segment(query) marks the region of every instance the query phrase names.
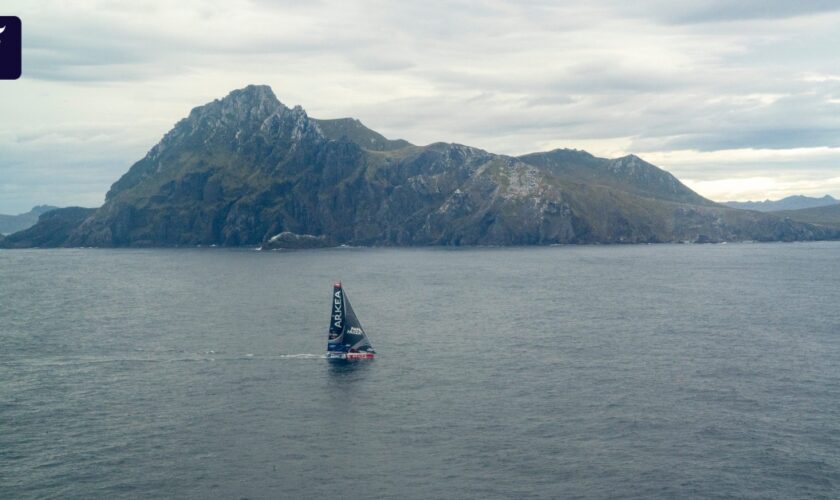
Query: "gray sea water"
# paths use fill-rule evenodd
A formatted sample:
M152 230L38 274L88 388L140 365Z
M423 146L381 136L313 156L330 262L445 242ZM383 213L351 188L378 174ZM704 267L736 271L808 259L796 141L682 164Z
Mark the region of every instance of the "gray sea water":
M288 252L209 249L0 251L0 498L663 498L837 498L840 494L840 243L675 245L485 249L340 249ZM341 280L379 355L375 361L348 367L330 366L323 357L333 279Z

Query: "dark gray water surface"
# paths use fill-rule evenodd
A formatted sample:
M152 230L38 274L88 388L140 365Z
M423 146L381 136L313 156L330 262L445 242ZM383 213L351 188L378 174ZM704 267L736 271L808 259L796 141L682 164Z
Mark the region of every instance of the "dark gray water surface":
M836 498L840 492L840 243L803 244L677 245L492 249L348 249L264 253L241 250L56 250L0 251L0 497L5 498L242 498L671 498L675 497ZM323 359L332 280L342 278L354 307L378 351L379 359L351 368L332 367Z

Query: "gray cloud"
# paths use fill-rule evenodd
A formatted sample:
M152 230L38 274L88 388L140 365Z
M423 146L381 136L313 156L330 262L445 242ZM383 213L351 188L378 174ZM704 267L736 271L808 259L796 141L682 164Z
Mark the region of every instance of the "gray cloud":
M840 5L831 0L802 0L794 2L783 0L743 0L739 1L717 0L701 0L689 2L677 2L665 0L651 0L636 2L607 1L595 3L608 8L671 23L682 24L725 22L770 19L781 19L836 11L840 9Z
M661 159L663 167L700 182L755 174L762 164L796 190L795 178L836 177L840 154L831 148L816 161L804 149L840 147L840 71L835 47L840 46L840 4L824 1L675 2L658 0L631 3L608 0L575 3L543 0L470 2L434 0L401 2L367 1L271 2L240 0L184 0L176 5L163 1L101 5L13 0L12 10L24 20L24 78L3 84L0 103L7 119L0 124L0 212L23 211L38 202L61 204L96 199L188 110L250 83L269 83L286 104L301 104L315 117L355 116L384 134L422 144L446 139L512 155L560 146L586 148L599 155L638 153ZM786 154L784 161L768 163L769 150ZM719 152L756 155L753 160L732 157Z

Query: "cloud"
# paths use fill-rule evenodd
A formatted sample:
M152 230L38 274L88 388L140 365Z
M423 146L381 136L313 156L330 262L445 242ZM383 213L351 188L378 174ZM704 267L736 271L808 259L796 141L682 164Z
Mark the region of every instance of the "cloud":
M778 176L774 177L760 176L762 177L747 177L727 178L705 181L685 180L686 184L696 191L706 193L708 197L720 201L753 201L774 200L786 197L793 193L809 196L818 197L824 196L827 191L838 192L840 188L840 177L826 178L822 176L814 179L804 179L797 177Z
M840 86L834 53L840 44L840 3L821 1L699 1L695 2L595 0L591 2L426 0L400 2L323 0L316 2L225 0L126 3L14 1L10 9L24 21L24 76L18 81L4 83L0 101L6 120L0 123L0 212L23 211L36 202L60 204L102 193L190 109L250 83L268 83L286 105L301 104L314 117L354 116L381 133L422 144L442 140L468 144L501 153L519 154L556 147L578 147L606 157L636 152L709 190L714 178L771 177L794 190L803 182L834 178L840 157L834 152L816 162L806 151L840 147ZM730 161L726 153L772 150L792 153L781 163ZM55 187L54 177L65 178L67 189Z
M612 9L622 10L639 16L652 17L665 22L680 24L730 22L750 20L781 19L810 15L840 10L840 5L831 0L802 0L795 2L783 0L743 0L735 2L724 0L701 0L689 2L676 2L665 0L649 0L631 3L615 1L597 2Z

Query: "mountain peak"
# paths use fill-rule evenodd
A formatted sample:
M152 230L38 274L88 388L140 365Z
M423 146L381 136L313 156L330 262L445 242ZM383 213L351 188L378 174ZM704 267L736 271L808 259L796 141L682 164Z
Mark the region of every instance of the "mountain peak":
M650 164L638 156L634 154L627 154L629 155L622 156L618 158L613 159L613 163L617 165L624 166L634 166L639 164L650 165Z
M280 102L269 85L260 85L250 84L243 88L233 90L226 96L219 101L241 102L245 101L251 103L267 101L273 103L278 103Z
M666 176L671 177L670 174L634 154L631 154L610 160L611 169L615 172L630 176L642 176L655 177Z
M191 112L188 119L195 119L199 120L203 118L212 117L242 122L251 119L258 119L262 120L279 110L286 108L278 99L270 87L266 85L249 85L243 88L234 90L222 99L217 99L207 104L194 108Z
M260 128L270 118L290 109L278 100L271 88L267 85L249 85L243 88L231 91L228 95L192 109L187 118L182 119L170 132L166 134L160 144L149 152L153 159L171 144L180 141L189 136L200 137L202 141L214 136L225 135L237 136L238 132L248 131L250 133ZM296 108L296 115L303 111Z

